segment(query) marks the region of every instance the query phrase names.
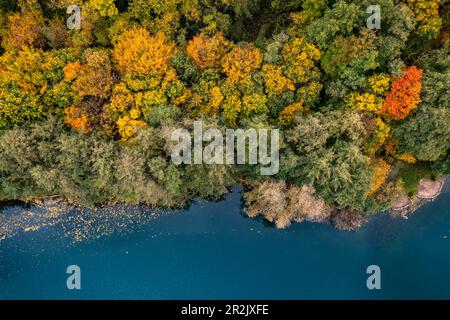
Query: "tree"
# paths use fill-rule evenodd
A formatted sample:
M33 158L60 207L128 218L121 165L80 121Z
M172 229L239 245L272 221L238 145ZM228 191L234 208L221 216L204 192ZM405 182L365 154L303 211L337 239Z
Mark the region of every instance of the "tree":
M161 34L152 37L147 30L143 28L134 28L126 31L117 38L113 53L113 57L117 64L119 69L123 74L130 73L131 75L142 76L152 73L159 75L163 75L169 67L170 60L174 52L174 44L170 42L166 44L165 37Z
M305 220L316 222L321 222L325 221L330 217L331 209L321 198L316 195L313 187L304 185L303 186L289 185L284 182L274 181L268 180L258 184L251 190L244 193L244 200L247 206L245 210L246 214L251 217L255 217L261 215L267 220L272 223L278 228L284 228L288 226L293 222L301 222Z
M100 16L105 17L111 17L117 14L119 12L118 11L114 3L114 0L88 0L86 4L86 8L89 9L95 10Z
M369 190L372 173L368 165L370 160L361 151L365 129L359 115L355 113L332 112L327 114L315 113L296 118L293 127L286 132L286 139L290 149L283 150L280 162L280 176L300 182L310 184L316 189L319 196L323 197L327 203L334 203L341 208L349 207L362 209L365 205L366 197Z
M407 68L404 74L397 79L393 81L391 90L392 91L386 94L386 100L381 112L395 120L401 120L407 117L411 111L417 107L420 101L421 81L423 71L414 66Z
M326 9L323 16L315 20L305 28L305 32L309 39L322 50L328 48L331 40L337 36L348 36L352 34L353 30L365 23L365 19L363 17L364 11L355 3L350 3L340 0L335 3L331 9L329 8Z
M65 67L64 72L65 80L72 83L72 87L76 94L81 99L87 96L93 96L101 99L105 99L109 97L113 82L112 73L112 68L108 51L104 50L97 50L87 49L83 55L83 65L78 62L70 63Z
M93 129L90 121L88 115L83 112L80 108L75 106L72 106L65 109L65 116L66 114L65 123L67 124L73 128L78 131L86 134L91 133Z
M187 53L201 69L214 68L219 68L223 57L227 51L231 44L230 42L225 39L221 33L218 33L211 37L208 36L203 33L198 34L191 40L190 40L187 46Z
M5 129L28 124L40 118L44 115L45 107L41 102L36 94L20 90L17 86L12 85L7 87L0 87L0 129Z
M435 161L446 155L450 147L450 124L448 120L450 116L450 109L445 107L435 107L424 109L405 122L394 129L394 135L400 140L399 147L399 152L410 152L418 159L424 161Z
M273 95L278 96L282 94L287 91L295 91L295 87L294 82L283 74L283 69L279 66L268 64L264 64L262 70L262 74L265 81L265 85L266 91L269 97Z
M259 69L262 61L262 57L259 49L254 47L251 43L247 45L237 46L232 49L229 53L225 55L222 61L223 66L223 70L226 74L229 80L233 83L238 83L243 80L247 77L253 72Z
M391 169L391 166L386 162L382 159L378 159L374 161L372 165L374 169L372 176L372 184L371 188L368 193L368 197L376 193L381 187L385 182Z
M439 8L440 0L408 0L407 3L414 13L417 21L419 22L418 32L422 35L430 39L436 38L439 33L440 29L442 25L442 21L439 15Z

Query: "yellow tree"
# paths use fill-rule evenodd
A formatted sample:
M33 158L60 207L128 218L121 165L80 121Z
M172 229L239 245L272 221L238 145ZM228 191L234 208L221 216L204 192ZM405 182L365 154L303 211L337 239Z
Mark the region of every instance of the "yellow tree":
M222 62L223 66L223 70L227 75L229 80L233 83L238 83L247 77L251 73L259 69L261 65L262 59L260 50L256 48L251 44L246 44L248 45L234 47L229 53L225 55Z
M190 40L187 46L187 53L201 69L214 68L219 68L221 64L222 57L224 56L231 44L228 40L225 39L221 33L217 33L212 38L202 33Z
M93 10L101 16L104 17L111 17L117 14L118 10L114 4L114 0L88 0L86 4L86 8L92 10Z
M8 17L6 34L5 35L2 42L2 46L7 50L21 49L24 46L42 46L44 43L44 39L41 30L43 23L43 19L41 15L37 15L31 12L24 12L23 14L15 13L9 16Z
M415 17L419 24L418 30L420 34L429 38L430 39L436 38L439 33L440 29L442 25L442 20L439 15L439 8L440 0L408 0L407 2L409 7L411 8L415 15Z
M128 73L132 75L143 76L152 73L163 76L169 67L170 60L174 53L174 46L173 42L166 42L164 35L160 33L155 36L151 36L149 32L145 28L139 27L126 31L118 37L113 52L113 56L120 71L124 74Z
M372 166L373 170L372 179L372 184L371 188L368 193L368 197L376 193L385 182L390 172L391 168L391 167L387 162L382 159L377 159L373 161Z
M270 64L265 64L262 69L262 74L265 81L266 93L270 96L277 96L287 91L295 91L295 86L293 81L284 75L282 67L276 65Z

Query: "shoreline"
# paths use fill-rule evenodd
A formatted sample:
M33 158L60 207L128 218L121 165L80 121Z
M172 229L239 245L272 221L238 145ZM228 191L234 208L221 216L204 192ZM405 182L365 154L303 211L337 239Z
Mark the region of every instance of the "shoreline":
M429 180L423 180L420 182L419 189L415 196L406 198L410 201L398 207L392 207L389 211L389 215L401 217L407 219L409 215L413 214L417 210L428 203L432 202L442 194L442 191L445 185L448 181L447 177L443 177L435 181ZM437 181L440 185L436 186ZM407 199L404 197L403 201Z
M89 208L81 206L69 202L63 197L54 195L44 199L36 198L28 201L10 200L0 202L0 210L17 205L28 206L35 206L43 209L47 211L49 216L56 217L72 208L78 208L92 210L96 210L100 208L110 206L129 205L125 203L105 203L101 204L97 207ZM414 200L409 198L409 203L399 208L391 208L386 211L392 217L397 217L406 219L417 210L428 203L433 201L440 196L445 185L448 181L448 177L444 177L438 180L439 184L435 192L432 193L431 196L425 197L423 192L418 194ZM366 215L360 214L335 209L330 218L320 223L327 223L337 229L347 231L357 231L371 218ZM430 181L421 181L421 185L430 186ZM174 209L176 208L155 207L156 210ZM185 208L189 208L195 199L186 204ZM31 226L25 226L24 231L32 230ZM136 207L142 206L146 206L144 203L139 205L131 205ZM435 181L431 185L436 188ZM218 203L224 199L213 201ZM205 200L209 202L214 200ZM242 185L235 185L242 187ZM376 214L383 212L376 212Z

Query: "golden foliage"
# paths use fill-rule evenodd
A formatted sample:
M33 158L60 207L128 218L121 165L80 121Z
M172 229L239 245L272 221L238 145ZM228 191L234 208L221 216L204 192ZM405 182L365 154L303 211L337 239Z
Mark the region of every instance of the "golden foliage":
M119 35L113 51L113 56L118 66L119 70L123 73L129 73L133 75L143 76L153 72L159 75L163 75L169 67L170 60L174 52L174 44L171 42L166 44L164 35L159 33L155 36L151 36L145 28L134 28Z
M397 155L395 157L399 160L403 161L409 164L413 164L417 162L417 159L412 154L408 153L403 153L399 154L395 154Z
M105 17L111 17L117 14L118 10L115 5L113 0L88 0L86 4L85 5L87 9L92 9L96 11L100 16Z
M294 82L290 79L284 76L282 68L280 66L269 64L265 64L262 69L263 73L262 74L265 81L266 93L270 96L276 95L280 95L287 91L295 91L295 87Z
M84 57L85 62L80 67L79 73L73 82L72 87L79 97L90 96L95 96L103 99L108 98L112 87L113 81L111 74L112 70L109 58L109 53L105 50L85 50ZM70 65L68 72L70 77L70 69L74 68Z
M223 96L219 87L216 86L210 89L210 100L208 104L205 109L205 112L210 113L208 114L214 115L218 114L219 110L220 107L224 99L224 96Z
M134 136L139 128L143 128L147 127L145 122L140 120L136 120L131 117L127 115L118 119L117 123L118 129L123 141L124 141L128 140Z
M283 57L286 64L286 75L296 83L305 83L312 79L317 79L320 75L319 69L315 66L315 62L319 61L321 55L319 50L313 45L309 43L303 38L295 38L283 47Z
M440 0L408 0L407 2L409 7L411 8L415 15L416 20L419 22L419 33L431 39L435 38L439 33L440 29L442 25L442 21L439 15L439 8Z
M372 90L375 94L383 94L389 90L390 84L390 78L388 75L384 74L377 74L368 78L368 83Z
M108 106L109 110L113 112L124 113L128 108L130 106L134 103L134 100L132 94L113 94L111 98L110 104Z
M76 78L79 74L82 69L81 65L79 61L75 61L77 62L72 62L68 63L64 69L64 77L65 81L70 82Z
M254 93L250 95L245 95L242 100L243 111L247 114L255 113L260 112L265 112L268 110L267 105L267 98L264 94Z
M372 184L371 188L368 193L368 196L370 196L377 192L385 182L390 172L391 168L391 167L387 162L382 159L376 159L373 163L372 165L373 169L372 180Z
M241 111L242 107L242 105L241 101L239 97L235 95L232 95L226 99L223 105L223 116L224 118L231 127L236 127L236 123L238 116Z
M368 145L368 152L369 156L373 157L378 150L382 147L389 138L391 133L391 129L388 124L385 123L382 119L378 118L377 118L373 121L375 121L375 126L372 133L371 138Z
M217 68L221 66L221 61L231 44L230 42L223 37L222 33L216 33L213 37L209 37L203 33L201 33L190 40L187 46L187 53L201 69L213 68Z
M260 50L256 48L251 44L244 46L238 46L233 48L229 53L225 55L222 62L223 66L223 70L227 75L229 80L233 83L237 83L244 79L251 73L259 69L261 65L262 59Z
M377 114L379 113L383 106L382 100L378 98L374 95L369 93L351 93L346 100L346 104L350 107L357 110L364 111L368 111Z
M9 83L13 82L17 84L21 90L32 92L38 92L46 83L42 68L44 61L43 51L25 46L16 53L12 53L8 52L0 57L0 80L4 83Z
M284 125L287 125L291 123L296 115L300 112L304 110L303 104L299 102L296 102L289 105L282 110L279 116L280 123Z
M72 107L69 107L64 110L65 114L65 123L81 133L88 134L92 132L92 128L88 117L85 113L84 115L79 108L75 106L70 106Z
M43 21L41 17L27 11L26 11L21 14L19 13L15 13L9 16L8 15L7 30L6 35L3 39L2 43L3 47L8 50L13 49L19 49L25 46L41 46L43 43L43 38L41 32L41 26L43 25Z

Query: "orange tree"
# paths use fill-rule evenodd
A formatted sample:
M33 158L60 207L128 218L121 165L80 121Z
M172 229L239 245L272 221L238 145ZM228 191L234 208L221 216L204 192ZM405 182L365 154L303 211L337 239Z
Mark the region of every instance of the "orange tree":
M405 73L392 83L391 91L386 94L386 100L381 112L386 115L395 120L401 120L407 117L412 110L416 108L420 101L421 81L423 71L414 66L406 68Z

